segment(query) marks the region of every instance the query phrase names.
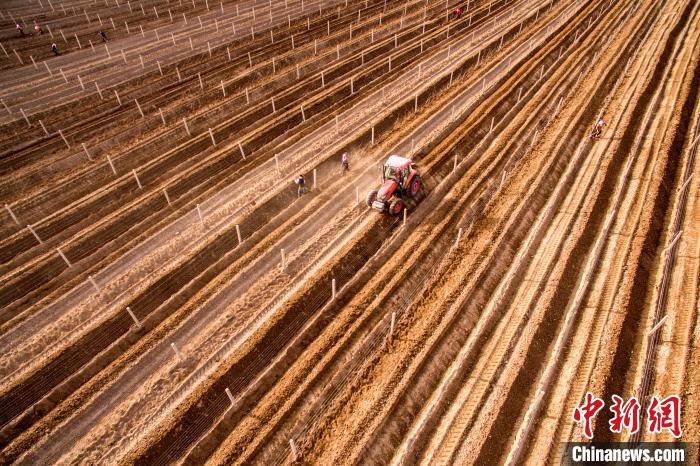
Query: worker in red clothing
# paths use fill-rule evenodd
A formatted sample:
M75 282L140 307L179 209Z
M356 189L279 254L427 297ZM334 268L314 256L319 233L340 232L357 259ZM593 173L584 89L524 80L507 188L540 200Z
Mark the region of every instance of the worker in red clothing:
M463 13L463 11L461 7L458 7L453 11L453 15L455 19L459 19Z
M43 34L43 31L41 27L37 24L35 24L34 29L36 34L40 35Z

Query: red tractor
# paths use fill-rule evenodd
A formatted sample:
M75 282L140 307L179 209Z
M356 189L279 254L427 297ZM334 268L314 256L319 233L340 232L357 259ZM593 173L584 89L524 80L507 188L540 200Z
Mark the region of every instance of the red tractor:
M379 190L373 190L368 193L366 198L366 202L368 206L382 212L386 210L393 215L399 214L404 207L404 198L409 197L414 198L419 194L421 187L421 179L413 164L412 160L396 155L391 155L384 165L382 175L383 184Z

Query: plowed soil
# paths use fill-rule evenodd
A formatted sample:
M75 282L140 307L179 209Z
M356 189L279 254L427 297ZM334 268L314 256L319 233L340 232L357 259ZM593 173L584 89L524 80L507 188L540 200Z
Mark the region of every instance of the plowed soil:
M381 0L186 0L25 2L10 0L0 12L0 113L0 233L0 464L559 464L567 441L700 442L700 350L700 171L696 156L700 146L700 4L690 0L481 0L436 2ZM411 158L422 183L418 194L403 193L402 213L379 212L365 203L366 193L382 185L382 166L391 153ZM653 399L679 396L681 436L647 430L647 410ZM610 431L612 396L640 400L640 432ZM607 404L591 421L592 439L571 416L590 391ZM342 171L342 153L349 155L350 170Z

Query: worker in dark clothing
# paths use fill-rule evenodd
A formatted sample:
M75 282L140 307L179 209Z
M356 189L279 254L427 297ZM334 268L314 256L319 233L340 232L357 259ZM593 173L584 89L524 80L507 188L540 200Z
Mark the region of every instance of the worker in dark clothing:
M22 37L26 36L25 32L24 32L22 27L18 22L16 25L16 28Z
M348 155L347 153L343 153L341 157L341 162L342 166L341 171L341 175L345 175L345 172L349 171L349 160Z
M107 38L106 33L104 31L100 30L99 33L101 40L106 43L108 39Z
M58 48L56 44L57 43L52 43L51 48L51 52L53 52L56 56L60 55L59 50L58 52Z
M295 182L298 186L298 196L300 196L306 192L305 181L305 180L304 176L300 174L296 180L295 181Z

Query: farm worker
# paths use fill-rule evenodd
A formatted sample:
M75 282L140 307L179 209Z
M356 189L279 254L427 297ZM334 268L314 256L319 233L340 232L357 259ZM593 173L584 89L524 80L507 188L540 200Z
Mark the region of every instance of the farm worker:
M99 34L100 36L102 41L106 43L107 41L107 37L105 32L101 30L100 29Z
M349 161L347 153L346 152L342 154L341 158L342 168L342 172L344 175L345 171L348 171L349 169Z
M459 19L461 16L463 12L463 10L459 7L458 7L454 10L453 14L455 18L455 19Z
M23 30L22 26L18 23L16 25L17 32L18 31L23 38L26 35Z
M56 43L52 43L51 48L51 52L53 52L57 57L59 54L59 52Z
M596 137L600 135L605 124L604 120L601 117L596 123L594 129L594 137Z
M295 182L298 186L298 196L300 196L306 192L305 183L305 179L304 177L301 173L296 180L295 181Z
M43 31L41 27L37 24L36 23L34 27L35 33L39 34L43 34Z

